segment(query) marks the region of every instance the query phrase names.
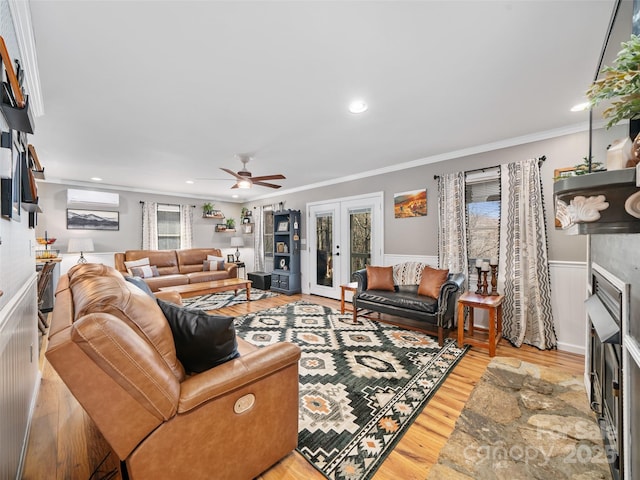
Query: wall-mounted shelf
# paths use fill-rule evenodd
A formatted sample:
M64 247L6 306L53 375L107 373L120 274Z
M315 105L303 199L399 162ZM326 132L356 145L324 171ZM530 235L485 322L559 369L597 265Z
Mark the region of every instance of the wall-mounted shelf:
M640 233L640 188L637 184L637 168L627 168L625 169L600 172L565 178L554 183L554 189L556 216L556 227L570 234Z
M8 81L1 84L2 89L0 97L0 107L8 124L12 129L32 134L34 133L34 126L29 107L28 96L24 95L21 87L23 72L18 65L17 74L13 67L12 61L3 38L0 35L0 58L5 70Z

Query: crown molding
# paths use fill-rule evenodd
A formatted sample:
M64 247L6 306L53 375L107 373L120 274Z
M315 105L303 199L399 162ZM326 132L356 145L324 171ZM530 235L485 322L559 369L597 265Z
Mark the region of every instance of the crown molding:
M32 112L35 117L39 117L44 115L44 106L40 81L36 49L31 18L30 4L28 0L8 0L10 10L16 35L17 44L20 51L22 61L25 74L26 89L29 96L29 104Z

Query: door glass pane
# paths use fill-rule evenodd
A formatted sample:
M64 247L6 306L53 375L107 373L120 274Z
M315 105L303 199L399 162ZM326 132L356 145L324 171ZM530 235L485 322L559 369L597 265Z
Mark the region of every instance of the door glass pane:
M333 214L317 215L316 218L317 253L316 274L316 281L317 285L333 287L332 255L334 242L333 233Z
M349 278L356 271L364 268L371 263L371 244L372 240L371 223L371 209L362 209L360 210L352 210L349 212L350 224L350 264Z

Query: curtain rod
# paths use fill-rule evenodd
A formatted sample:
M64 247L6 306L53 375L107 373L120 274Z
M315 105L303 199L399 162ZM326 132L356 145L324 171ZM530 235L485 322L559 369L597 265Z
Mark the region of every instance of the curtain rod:
M194 205L189 205L193 208L195 208L198 206ZM141 204L145 203L145 201L139 201L140 205Z
M490 167L486 167L469 170L464 171L464 173L483 172L484 172L491 169L497 168L500 166L494 166ZM539 165L543 162L546 161L546 157L547 156L543 155L540 157L538 157L538 161ZM432 177L436 180L441 176L436 174Z

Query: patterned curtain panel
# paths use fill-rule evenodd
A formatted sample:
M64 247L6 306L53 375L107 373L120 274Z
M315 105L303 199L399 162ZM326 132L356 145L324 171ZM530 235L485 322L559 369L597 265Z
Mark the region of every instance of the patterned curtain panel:
M157 216L157 202L142 202L142 249L147 250L158 250Z
M193 232L193 207L190 205L180 205L180 248L183 249L192 248Z
M254 271L263 272L265 268L264 259L264 240L263 235L264 231L263 220L263 211L261 207L253 209L254 231Z
M519 347L523 342L543 349L550 349L556 347L556 338L553 321L551 303L551 292L541 180L539 163L536 158L524 161L501 165L501 208L498 289L505 297L503 304L503 336Z
M438 245L439 265L441 269L448 268L450 272L461 273L465 275L464 291L466 287L468 274L468 262L465 205L465 172L459 172L441 175L438 179L438 198L439 228Z

